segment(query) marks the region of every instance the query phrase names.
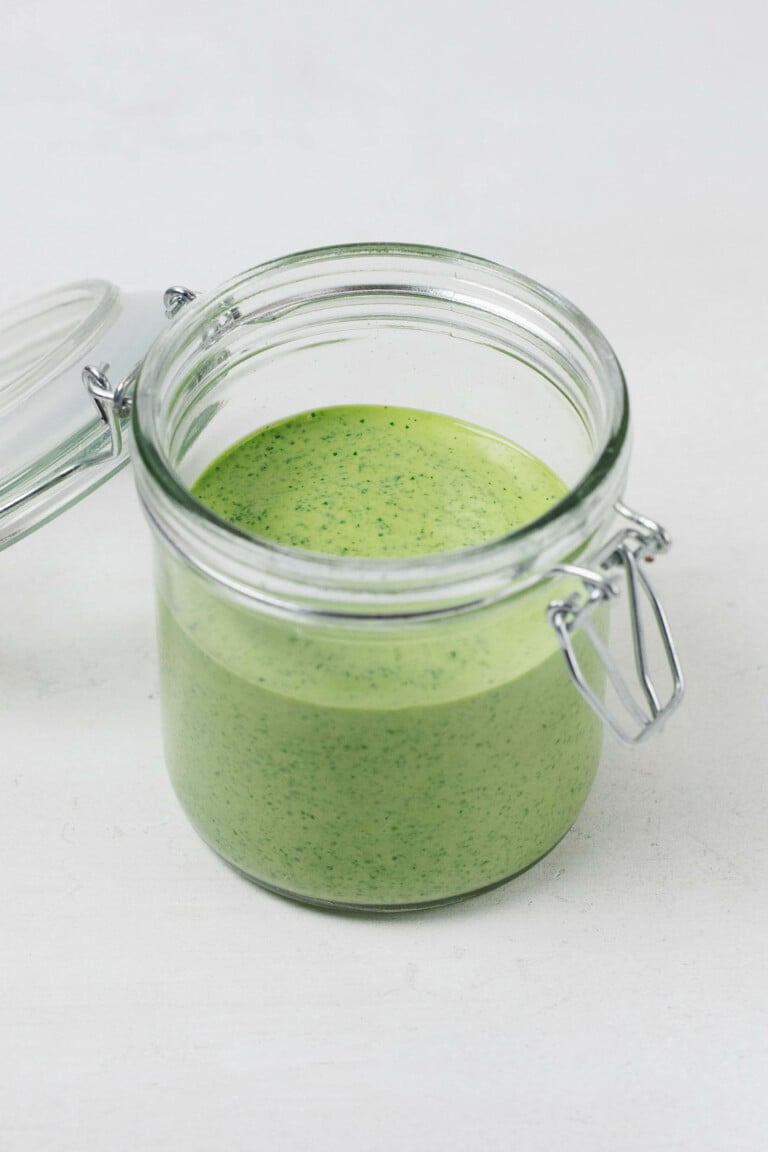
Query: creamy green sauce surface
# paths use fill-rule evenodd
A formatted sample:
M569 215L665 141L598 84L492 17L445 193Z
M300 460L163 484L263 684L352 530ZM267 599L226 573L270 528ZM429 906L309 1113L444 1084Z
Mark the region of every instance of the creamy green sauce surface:
M544 613L552 588L489 609L429 623L314 622L269 615L222 598L172 560L160 580L160 634L168 759L174 786L199 832L229 862L267 886L312 900L362 907L432 904L473 892L512 876L545 854L570 827L591 785L600 750L601 727L572 686ZM564 484L542 463L505 439L444 416L418 411L366 406L316 410L259 430L223 454L195 483L194 494L220 516L248 532L298 547L345 555L388 557L444 552L498 537L540 515L565 494Z
M504 535L539 516L565 493L565 486L544 464L514 444L483 429L437 414L409 409L363 406L329 408L305 413L264 428L224 453L196 482L192 491L217 514L247 531L292 546L336 554L380 558L453 551Z

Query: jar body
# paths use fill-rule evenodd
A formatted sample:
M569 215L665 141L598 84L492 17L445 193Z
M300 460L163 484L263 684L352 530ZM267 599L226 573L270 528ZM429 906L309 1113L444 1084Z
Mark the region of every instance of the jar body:
M603 725L575 690L545 612L553 584L475 611L425 622L312 620L263 612L190 569L161 539L157 544L158 613L166 759L176 793L199 834L228 862L260 884L310 902L354 908L397 908L435 905L473 894L516 875L546 854L571 827L587 796L599 761ZM585 643L582 660L597 684L601 677L593 651Z
M451 252L374 244L302 254L250 272L182 312L142 363L134 409L136 484L155 532L163 712L168 765L180 801L205 841L240 871L271 889L315 903L361 909L430 906L478 892L519 873L549 851L572 825L590 788L600 754L602 723L572 684L547 607L574 583L553 571L557 565L590 557L605 542L626 475L628 412L623 377L611 349L584 316L556 295L506 269ZM512 439L537 456L568 485L568 494L541 518L501 539L444 555L381 562L326 556L247 536L219 519L191 495L195 479L229 445L266 423L319 406L384 404L442 412ZM599 696L602 674L594 645L575 637L583 674ZM605 632L605 612L598 608L594 623Z

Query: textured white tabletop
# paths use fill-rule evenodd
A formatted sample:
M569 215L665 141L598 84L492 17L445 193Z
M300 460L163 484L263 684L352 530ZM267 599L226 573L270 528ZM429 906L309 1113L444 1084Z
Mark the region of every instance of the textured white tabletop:
M768 1145L768 572L766 435L768 424L765 12L763 4L515 3L243 3L5 1L0 38L2 133L0 304L84 275L103 275L127 287L210 286L261 260L315 244L391 238L455 246L510 264L569 295L603 328L625 364L634 405L635 449L628 500L671 527L677 546L653 571L678 635L689 682L686 704L662 738L631 754L608 743L598 781L574 830L540 866L493 894L440 912L391 919L328 916L269 896L225 869L192 833L165 779L160 736L149 539L128 473L0 558L0 1142L3 1152L202 1152L209 1149L341 1152L760 1151Z

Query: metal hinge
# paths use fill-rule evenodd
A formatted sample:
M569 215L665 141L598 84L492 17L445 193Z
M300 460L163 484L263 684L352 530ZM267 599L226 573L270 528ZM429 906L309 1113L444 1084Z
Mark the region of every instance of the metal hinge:
M548 607L548 618L556 633L575 686L614 735L626 746L636 745L658 729L680 702L684 692L684 680L681 665L665 612L641 564L668 551L672 541L660 525L619 502L614 509L630 523L602 552L595 569L566 564L554 567L549 575L576 577L583 587L564 599L552 601ZM615 575L624 574L627 591L637 684L634 692L590 620L594 608L618 597L620 592ZM633 729L613 714L587 680L574 649L573 636L578 630L587 634L623 707L634 722ZM651 609L671 678L671 691L663 702L651 672L641 602L643 595Z
M80 472L105 463L120 456L124 447L124 425L129 417L133 401L132 393L141 365L141 361L118 384L112 385L108 377L109 365L105 363L84 366L81 376L84 385L109 431L110 441L108 446L64 469L0 507L0 516L16 510ZM173 319L184 306L196 298L196 293L187 288L174 286L164 292L163 299L166 317Z

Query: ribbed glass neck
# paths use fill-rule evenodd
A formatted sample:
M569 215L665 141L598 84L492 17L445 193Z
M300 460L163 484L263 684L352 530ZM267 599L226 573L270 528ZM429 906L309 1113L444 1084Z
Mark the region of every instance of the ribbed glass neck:
M188 305L154 343L140 370L134 408L137 483L149 517L165 540L193 566L236 594L282 609L356 616L419 616L466 608L510 595L540 579L552 565L581 552L603 536L623 487L627 465L629 414L625 382L613 350L587 317L562 297L509 269L458 252L404 245L366 244L305 252L257 267ZM568 494L543 516L502 538L452 553L395 560L364 560L309 552L248 535L220 519L190 493L195 478L225 447L272 419L339 402L400 404L406 398L412 407L435 408L509 436L545 460L569 484Z

